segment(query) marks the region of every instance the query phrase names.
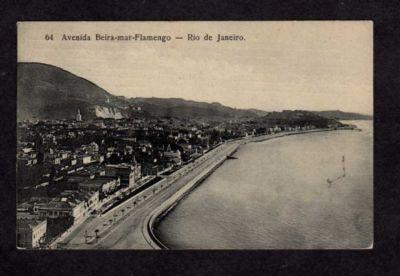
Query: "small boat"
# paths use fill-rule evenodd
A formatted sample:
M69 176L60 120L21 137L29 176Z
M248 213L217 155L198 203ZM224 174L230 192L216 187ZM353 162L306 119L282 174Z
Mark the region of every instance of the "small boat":
M233 156L227 155L227 159L238 159L238 158Z

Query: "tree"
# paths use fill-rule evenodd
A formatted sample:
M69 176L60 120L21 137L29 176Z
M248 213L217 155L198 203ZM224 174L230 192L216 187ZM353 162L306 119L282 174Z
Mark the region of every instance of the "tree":
M96 242L97 242L99 237L98 236L99 229L95 229L94 233L95 231Z

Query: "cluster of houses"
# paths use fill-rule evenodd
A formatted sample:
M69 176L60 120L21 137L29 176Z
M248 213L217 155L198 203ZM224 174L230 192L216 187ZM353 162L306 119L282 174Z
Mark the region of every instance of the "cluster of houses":
M92 214L96 213L107 202L122 189L126 188L135 189L141 176L141 168L139 164L109 164L102 167L103 169L92 167L88 167L70 175L67 182L68 188L62 191L56 196L49 196L33 197L17 206L17 246L25 248L34 248L41 247L47 243L52 239L59 236L71 227L82 222Z

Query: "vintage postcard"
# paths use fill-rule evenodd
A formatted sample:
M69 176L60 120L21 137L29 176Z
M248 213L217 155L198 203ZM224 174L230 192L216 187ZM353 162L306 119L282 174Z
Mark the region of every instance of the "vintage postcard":
M21 249L363 249L373 248L373 21L189 21L159 22L18 22L17 120L17 218L16 233L17 247Z

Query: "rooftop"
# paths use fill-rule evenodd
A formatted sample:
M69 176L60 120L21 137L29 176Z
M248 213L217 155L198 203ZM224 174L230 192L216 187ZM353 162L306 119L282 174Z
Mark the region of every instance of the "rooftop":
M21 218L17 219L17 227L20 228L28 228L33 229L39 225L40 224L44 222L44 220L42 220L31 218Z
M94 185L92 186L102 185L111 181L115 180L115 178L111 177L98 177L98 178L87 180L81 183L83 185Z

